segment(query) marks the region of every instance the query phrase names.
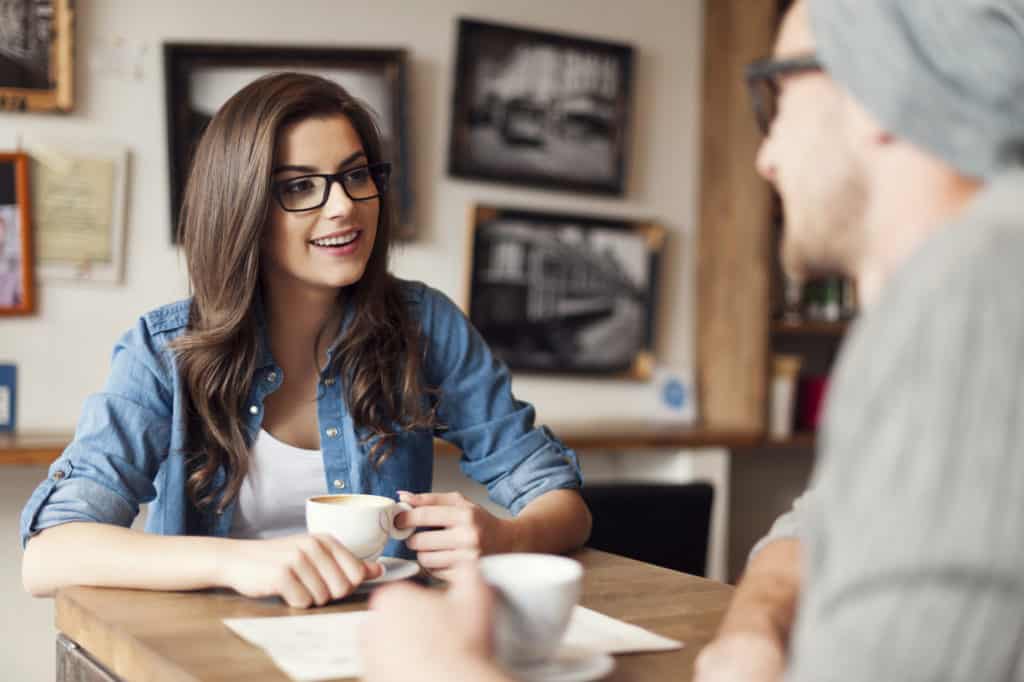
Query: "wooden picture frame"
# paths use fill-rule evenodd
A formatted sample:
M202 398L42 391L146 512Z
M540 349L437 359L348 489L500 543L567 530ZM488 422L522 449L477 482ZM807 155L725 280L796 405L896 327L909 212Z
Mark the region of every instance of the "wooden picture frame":
M468 268L465 299L467 315L498 357L516 371L641 379L649 379L653 374L655 328L662 255L667 235L665 228L652 223L620 219L541 212L481 205L471 208Z
M74 0L8 0L4 5L5 15L0 17L0 111L15 111L36 112L47 111L70 112L74 105Z
M397 239L409 240L415 237L410 148L407 124L407 52L403 49L380 49L222 44L168 43L164 45L165 86L171 195L171 240L177 242L177 220L193 149L210 119L223 102L250 81L276 71L296 71L312 73L337 81L353 95L367 103L376 114L383 138L385 156L392 164L389 194L397 212Z
M35 311L31 217L31 197L29 189L29 157L22 153L0 153L0 315L26 315Z
M552 189L620 196L625 193L625 174L630 127L634 50L628 45L466 19L459 20L448 164L450 176Z

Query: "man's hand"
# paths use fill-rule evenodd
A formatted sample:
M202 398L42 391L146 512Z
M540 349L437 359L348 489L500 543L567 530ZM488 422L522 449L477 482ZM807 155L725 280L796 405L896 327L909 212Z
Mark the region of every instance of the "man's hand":
M474 564L462 564L450 571L451 583L446 593L406 584L401 584L380 588L373 594L370 603L371 614L361 634L361 650L365 681L370 682L389 682L408 679L441 680L448 682L510 682L493 661L492 633L494 614L494 595L483 580Z
M801 550L799 540L787 538L775 540L765 545L752 559L738 587L716 638L702 650L696 661L694 682L779 682L786 668L786 654L801 584Z
M721 635L703 649L696 660L694 682L778 682L782 677L785 667L785 653L777 641L760 635L744 633Z

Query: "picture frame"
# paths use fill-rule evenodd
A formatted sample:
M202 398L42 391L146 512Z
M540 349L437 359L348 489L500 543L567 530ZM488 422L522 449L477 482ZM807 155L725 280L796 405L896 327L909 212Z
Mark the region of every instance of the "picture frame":
M0 6L0 111L41 112L45 111L70 112L74 105L74 0L5 0Z
M383 136L385 157L393 164L389 195L397 212L397 239L408 240L415 237L410 144L407 126L407 51L399 48L345 48L301 46L187 43L165 43L163 47L171 194L171 240L177 242L177 220L193 149L210 119L223 102L249 82L269 73L280 71L296 71L315 74L337 81L374 111Z
M449 175L456 177L551 189L619 196L625 194L628 142L630 138L634 49L628 45L463 18L459 20L448 160Z
M0 153L0 315L25 315L34 312L35 308L31 214L31 197L29 189L29 160L27 154L19 153Z
M23 145L30 158L36 274L40 281L63 280L117 284L123 280L128 167L129 155L127 146L114 141L98 139L59 139L46 137L23 139Z
M662 226L649 222L476 205L470 210L465 309L469 318L497 356L514 371L648 380L655 367L654 344L661 264L667 233Z

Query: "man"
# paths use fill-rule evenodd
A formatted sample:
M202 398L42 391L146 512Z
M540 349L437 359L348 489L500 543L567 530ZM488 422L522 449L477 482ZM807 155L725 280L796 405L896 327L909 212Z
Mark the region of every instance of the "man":
M758 171L776 186L786 206L785 264L796 275L839 272L856 278L867 311L839 361L813 488L757 547L716 640L698 658L698 682L778 680L785 667L803 565L811 572L801 608L801 632L792 648L793 677L800 678L855 657L863 658L849 671L834 670L835 679L991 678L974 669L953 666L983 652L941 651L968 612L979 617L987 599L1016 580L997 573L1007 557L983 545L985 514L994 513L1000 476L987 478L969 462L1012 461L1021 442L1006 430L1019 420L1013 338L1021 279L1005 270L1009 258L1024 255L1024 212L1014 198L1024 196L1020 167L1024 128L1024 80L1014 62L1024 55L1024 4L1019 0L928 2L814 0L794 7L784 23L771 65L775 65L779 112L758 158ZM978 421L971 411L998 394L1008 401ZM989 614L988 629L1020 623ZM802 562L800 535L807 539L809 554ZM961 465L973 473L953 479ZM976 507L951 511L969 499ZM1007 363L992 375L992 361ZM976 623L963 634L985 631ZM1024 531L1024 514L1013 519Z
M770 81L778 99L755 101L767 136L757 161L758 171L778 188L786 208L785 264L794 275L839 272L856 278L865 310L836 365L813 483L792 528L782 529L756 551L718 638L698 658L698 680L848 680L1020 680L1024 676L1024 428L1024 367L1017 366L1024 340L1024 30L1024 0L800 0L785 18L773 59L751 69L755 84ZM384 594L373 626L379 635L403 611ZM483 643L446 658L480 665L489 657L485 639L456 638ZM424 620L439 629L460 616ZM402 605L434 597L412 592Z

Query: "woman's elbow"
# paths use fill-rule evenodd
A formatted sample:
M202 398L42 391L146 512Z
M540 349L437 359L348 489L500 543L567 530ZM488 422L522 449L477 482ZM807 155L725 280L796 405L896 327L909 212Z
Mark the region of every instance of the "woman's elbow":
M581 547L589 541L593 526L593 517L588 505L583 501L581 495L581 504L582 508L581 519L581 539L579 543Z
M22 585L24 590L32 596L37 598L52 597L56 591L56 587L46 580L45 571L45 562L41 560L39 548L38 536L29 539L23 554L21 571Z

